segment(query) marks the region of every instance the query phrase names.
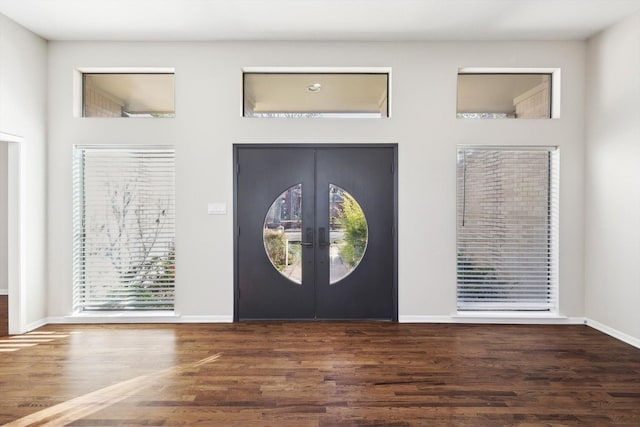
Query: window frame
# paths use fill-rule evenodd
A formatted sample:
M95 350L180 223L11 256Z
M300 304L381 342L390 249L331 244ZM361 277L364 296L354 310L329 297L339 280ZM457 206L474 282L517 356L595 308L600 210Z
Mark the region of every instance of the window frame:
M548 177L547 204L544 208L547 213L547 225L546 225L548 252L546 268L548 272L548 303L546 308L537 309L512 307L508 308L496 308L496 304L477 304L477 309L465 308L461 309L460 293L461 279L460 275L461 263L469 260L460 254L460 214L459 207L461 203L459 165L456 166L456 300L457 314L462 316L496 314L513 314L520 316L529 314L546 315L558 315L559 305L559 195L560 179L559 175L560 159L560 151L558 146L500 146L478 145L458 145L456 150L459 163L460 152L466 150L498 151L549 152L549 157L547 168ZM463 187L467 186L465 181ZM466 198L466 194L461 197Z
M73 314L96 314L113 312L140 313L146 314L155 312L172 313L175 309L175 224L175 150L174 146L138 145L73 145L73 187L72 191L73 197ZM170 301L163 297L152 299L165 302L165 307L129 308L122 304L105 308L92 308L92 300L84 295L85 290L91 285L87 279L87 273L94 273L98 270L88 271L86 266L88 241L87 198L96 201L94 212L104 203L109 203L106 197L95 194L87 194L87 185L95 186L97 181L87 184L86 175L85 157L87 151L94 153L101 151L106 154L124 150L130 157L121 156L117 161L131 162L131 158L145 154L164 156L160 168L147 160L136 163L137 169L147 166L163 173L162 182L170 187L163 186L161 190L171 192L167 198L166 215L167 226L170 232L169 237L161 240L168 245L167 259L155 256L149 261L144 257L143 262L149 264L157 257L162 263L165 275L153 282L154 287L159 287L172 295ZM136 281L132 279L128 281L118 281L112 283L114 289L129 286ZM144 185L150 183L136 174L132 179ZM98 168L108 168L109 159L98 162ZM144 218L136 217L137 224L144 223ZM140 241L135 241L133 248L140 248ZM94 243L104 239L103 232L98 239L94 239ZM148 255L158 250L152 247L148 250ZM142 196L149 196L149 191L142 191ZM102 170L98 169L92 172L99 175ZM153 196L160 191L154 188ZM150 271L158 270L152 266ZM98 257L107 258L106 254ZM124 250L131 250L129 246ZM131 277L127 269L127 275ZM152 244L156 244L155 239Z
M177 116L175 105L176 98L175 87L175 80L176 72L174 67L78 67L73 72L73 91L74 95L73 102L73 118L97 119L132 118L149 118L147 117L138 117L134 116L126 117L89 117L84 115L85 109L84 89L85 75L92 74L169 74L174 75L173 99L174 111L172 116L160 117L171 119Z
M364 118L387 119L392 117L392 67L242 67L240 77L242 84L242 93L240 99L240 117L245 118ZM276 113L272 116L262 116L264 117L246 115L245 102L245 74L355 74L383 74L387 76L386 99L386 115L379 116L372 113L296 113L291 113L291 116L286 113Z
M456 77L456 114L458 114L457 95L458 97L458 81L457 77L462 74L479 75L516 75L520 74L531 75L550 75L550 115L547 119L555 119L560 118L561 108L561 68L539 67L462 67L458 69Z

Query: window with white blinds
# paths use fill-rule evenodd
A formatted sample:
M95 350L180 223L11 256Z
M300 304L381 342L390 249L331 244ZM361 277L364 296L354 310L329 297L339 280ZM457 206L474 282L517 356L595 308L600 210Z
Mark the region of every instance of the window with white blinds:
M113 147L75 146L74 151L74 230L73 251L74 307L77 312L108 310L173 310L175 273L175 192L174 181L175 169L173 148L161 147Z
M459 147L457 155L457 305L459 311L536 311L555 312L557 308L558 278L558 150L551 147Z

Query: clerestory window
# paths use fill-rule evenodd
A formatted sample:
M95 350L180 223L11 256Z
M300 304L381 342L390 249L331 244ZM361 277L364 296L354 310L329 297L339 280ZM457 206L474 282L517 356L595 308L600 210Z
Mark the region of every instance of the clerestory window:
M385 118L390 116L390 69L374 68L367 70L339 69L322 70L294 69L278 70L258 69L245 69L243 73L243 116L254 118Z
M461 68L458 73L457 84L457 119L543 119L556 118L560 116L560 69L528 68Z
M82 117L133 118L170 118L175 117L175 73L170 69L161 69L144 71L121 69L80 70L82 81Z

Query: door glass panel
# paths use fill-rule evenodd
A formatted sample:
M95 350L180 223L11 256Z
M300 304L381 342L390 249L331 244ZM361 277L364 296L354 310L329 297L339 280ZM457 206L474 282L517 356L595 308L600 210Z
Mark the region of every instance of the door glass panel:
M329 250L330 266L330 284L335 284L350 274L358 265L362 259L366 250L368 239L368 225L362 208L352 195L340 187L330 183L329 189L330 233L330 246Z
M302 184L297 184L286 190L275 199L266 215L263 227L263 240L266 253L272 265L285 277L297 284L302 284L302 252L301 248L302 228Z

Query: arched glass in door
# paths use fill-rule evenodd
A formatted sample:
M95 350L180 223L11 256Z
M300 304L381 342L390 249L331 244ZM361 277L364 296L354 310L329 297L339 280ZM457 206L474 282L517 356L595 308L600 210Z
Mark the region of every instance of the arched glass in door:
M329 226L330 230L329 239L329 246L330 284L335 284L353 272L364 257L368 241L368 227L365 215L360 205L352 195L342 188L333 184L329 184Z
M274 268L291 281L297 284L302 284L302 244L302 184L298 184L289 188L279 195L271 205L266 215L263 226L263 241L266 254Z

